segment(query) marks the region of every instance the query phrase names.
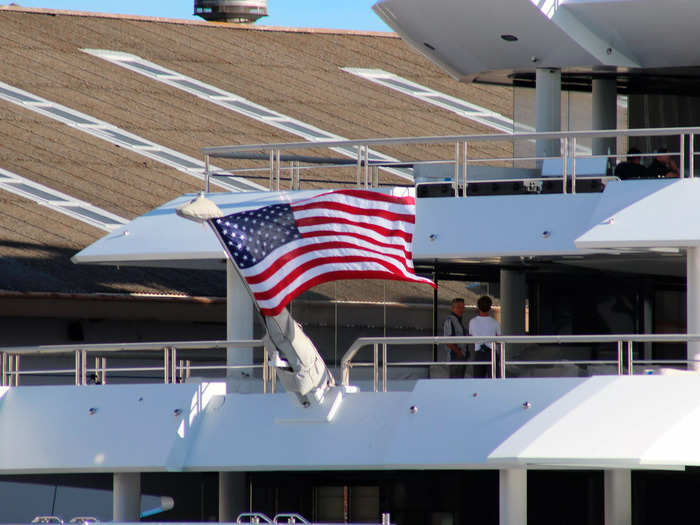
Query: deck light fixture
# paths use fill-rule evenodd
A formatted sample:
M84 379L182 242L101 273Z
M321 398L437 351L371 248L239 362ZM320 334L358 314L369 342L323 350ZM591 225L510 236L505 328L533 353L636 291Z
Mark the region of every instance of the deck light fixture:
M507 42L514 42L518 41L518 37L512 34L501 34L500 37L503 40Z

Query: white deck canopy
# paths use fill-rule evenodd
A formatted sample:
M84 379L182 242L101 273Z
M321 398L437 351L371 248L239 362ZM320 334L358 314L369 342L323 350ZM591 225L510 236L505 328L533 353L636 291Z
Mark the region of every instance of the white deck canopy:
M511 195L458 198L417 198L414 261L450 261L532 257L587 256L609 253L609 248L628 246L646 250L661 247L694 246L700 242L700 211L691 203L700 201L700 182L693 179L654 179L608 183L603 193L528 195ZM208 227L188 221L176 215L175 210L194 196L184 195L136 219L102 238L73 257L75 263L224 269L226 256ZM312 196L322 190L295 192L214 193L207 196L226 213Z

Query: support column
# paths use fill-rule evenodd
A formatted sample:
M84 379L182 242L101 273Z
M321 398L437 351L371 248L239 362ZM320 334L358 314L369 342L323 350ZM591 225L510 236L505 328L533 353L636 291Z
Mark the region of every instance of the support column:
M242 281L237 271L233 266L234 262L227 260L227 339L232 340L253 338L253 303L245 285ZM227 365L234 365L253 364L253 348L227 348ZM251 376L253 371L248 369L227 370L227 392L236 390L235 383L240 380Z
M654 325L653 314L653 307L652 298L649 291L644 290L642 309L643 325L642 333L647 334L652 334ZM643 343L643 360L652 360L652 343L648 342Z
M686 299L687 303L687 334L696 334L700 333L700 255L699 248L695 247L690 247L686 249L687 283ZM687 347L687 360L700 360L700 342L688 342ZM700 362L688 364L688 369L696 371L700 370Z
M612 129L617 129L617 87L615 78L599 78L592 80L592 127L595 130ZM592 154L597 155L612 154L616 153L616 138L601 138L593 139L592 144Z
M526 276L525 272L513 270L501 270L500 275L501 332L504 335L525 335L525 322L526 302L528 295ZM506 361L513 360L515 356L519 355L523 346L525 346L521 344L510 343L503 346ZM500 359L505 359L502 355ZM500 370L500 362L498 367Z
M219 522L235 522L237 517L244 512L249 512L248 505L246 474L239 472L219 472Z
M525 525L527 522L527 469L509 469L499 471L499 525Z
M537 68L536 73L536 132L561 131L561 73L560 69L542 68ZM560 155L560 144L558 140L541 140L536 142L536 155L539 157Z
M604 471L604 521L605 525L630 525L632 521L631 486L631 471L628 469L615 469Z
M113 473L113 522L138 522L140 518L141 494L141 473Z
M504 335L525 335L525 311L527 296L527 288L526 275L524 272L513 270L501 270L500 276L501 328Z

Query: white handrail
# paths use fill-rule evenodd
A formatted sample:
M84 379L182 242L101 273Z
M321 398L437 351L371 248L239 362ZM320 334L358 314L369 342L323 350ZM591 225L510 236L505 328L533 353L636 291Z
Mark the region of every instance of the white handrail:
M169 341L165 342L113 343L57 345L19 346L0 347L0 386L18 386L21 375L49 374L54 375L75 375L75 385L88 385L88 372L92 373L101 384L105 384L108 372L136 372L163 371L163 383L172 383L189 378L191 370L252 369L262 369L264 378L263 391L268 392L268 378L274 393L275 387L275 374L270 374L266 348L263 340L250 340ZM190 360L177 360L177 350L217 349L224 350L231 348L255 348L263 347L263 360L261 364L221 365L192 366ZM87 368L87 357L89 353L98 354L129 352L163 352L163 366L137 366L108 368L104 356L96 363L95 368ZM48 355L75 355L75 367L71 369L28 370L20 371L20 356L45 356Z
M496 377L497 352L495 348L498 344L501 356L500 365L501 377L505 377L505 365L520 365L565 364L617 364L618 374L623 374L625 362L627 362L627 374L632 375L634 371L633 343L660 342L670 342L685 343L693 341L700 341L700 334L620 334L616 335L559 335L537 336L503 336L493 337L471 336L371 337L358 338L344 355L341 361L341 385L349 386L351 368L359 366L372 366L374 370L374 391L378 390L377 380L378 372L378 347L382 344L384 357L388 345L401 345L472 344L482 342L495 343L491 356L492 377ZM617 360L509 361L506 358L506 344L547 343L553 344L574 343L618 343ZM386 391L387 366L398 366L419 365L426 366L438 365L455 366L482 366L488 362L473 361L390 363L384 358L381 365L384 382L382 390ZM374 347L374 363L352 363L353 359L361 348L371 345ZM637 360L636 363L687 364L696 362L696 360ZM622 348L627 345L626 355Z
M520 140L562 139L574 137L578 139L587 138L656 136L668 136L700 133L700 127L671 127L669 128L640 128L621 130L594 130L550 132L536 132L505 134L483 134L407 137L373 138L349 140L336 140L309 142L295 142L205 147L201 149L202 153L214 157L223 157L229 154L251 151L261 151L303 149L313 149L342 146L364 146L418 144L451 144L457 142L509 142Z
M54 374L68 376L75 373L76 385L86 384L87 373L92 371L102 384L106 383L107 373L131 371L163 371L164 383L187 379L191 370L263 369L264 392L268 392L268 380L274 393L275 387L275 374L270 369L263 340L213 340L209 341L193 341L134 343L117 343L78 345L52 345L0 347L0 386L18 386L20 375ZM506 366L544 365L561 364L582 365L598 364L617 365L617 374L633 374L635 364L688 364L698 362L690 359L666 360L633 359L633 344L659 342L686 343L700 340L700 334L619 334L615 335L567 335L475 337L471 336L370 337L359 338L351 346L341 359L341 384L349 385L351 367L369 367L373 368L374 390L378 391L381 380L383 391L387 389L388 367L425 366L441 365L450 366L483 366L489 362L462 361L452 362L418 361L388 362L388 347L408 345L467 344L481 342L495 342L491 357L492 378L497 376L496 370L498 365L501 377L505 377ZM617 358L604 360L507 360L507 344L534 344L538 343L551 344L578 343L617 343ZM263 347L264 352L262 364L226 365L191 365L190 361L181 360L176 365L175 350L202 349L226 349L231 347L246 348ZM107 368L105 357L93 369L86 366L88 353L98 354L126 352L151 352L155 350L164 352L164 362L162 366L139 366ZM64 368L20 370L20 356L39 356L44 355L75 355L75 368ZM374 357L372 362L352 362L360 349L373 345ZM498 364L498 354L501 358Z
M350 140L335 140L205 147L201 150L208 165L210 157L217 157L250 159L250 152L268 152L270 157L270 189L279 188L280 180L279 156L281 151L326 148L355 149L357 153L355 185L359 187L363 185L361 175L364 171L364 186L369 187L370 165L374 167L373 187L379 185L378 170L400 165L412 165L414 161L371 159L368 154L370 147L405 145L453 145L455 152L451 159L444 159L440 162L454 163L453 189L455 196L459 195L460 167L463 174L464 186L468 184L466 173L468 164L476 162L494 162L498 161L519 162L527 160L541 161L549 157L524 157L474 158L467 154L470 142L504 142L554 140L560 140L562 167L562 193L568 193L566 181L571 178L572 192L576 193L576 160L583 158L602 158L617 159L625 155L611 153L600 155L576 153L577 143L582 139L605 138L679 136L680 150L669 153L681 156L679 176L685 177L685 141L687 136L690 140L689 159L690 176L693 176L695 154L692 142L696 133L700 132L700 127L676 127L671 128L649 128L618 130L603 130L485 134L409 137L373 138ZM415 164L431 163L435 160L417 160ZM324 167L328 167L329 158L319 157L324 163ZM510 179L514 181L529 181L530 177ZM217 173L211 175L226 176L230 173ZM570 160L572 169L567 168Z

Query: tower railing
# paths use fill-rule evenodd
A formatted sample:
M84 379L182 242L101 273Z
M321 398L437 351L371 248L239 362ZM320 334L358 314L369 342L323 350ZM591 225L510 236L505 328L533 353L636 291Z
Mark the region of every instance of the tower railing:
M530 162L540 166L544 160L560 159L562 169L557 175L562 181L562 192L576 192L576 180L605 177L608 173L595 177L577 175L577 164L589 159L605 159L611 167L627 155L623 153L593 154L581 146L582 142L598 138L663 137L678 136L678 149L665 154L680 157L679 177L693 176L695 152L694 141L700 127L675 127L616 130L603 130L435 136L383 138L222 146L202 148L206 167L211 165L210 158L223 158L263 162L268 166L235 168L226 172L214 172L207 168L205 175L205 190L208 190L210 177L255 176L256 171L262 173L260 177L269 181L269 190L300 189L306 182L320 182L304 175L315 169L354 169L354 179L330 181L368 188L397 183L397 175L403 178L405 184L413 184L413 167L446 162L455 167L451 179L454 195L468 196L468 192L459 189L480 181L469 176L469 167L477 165ZM470 149L486 143L506 144L531 143L556 139L560 145L560 155L555 157L505 155L496 157L473 153ZM455 152L450 158L417 159L418 153L410 159L388 159L367 154L370 150L379 147L422 147L438 145ZM512 181L532 182L556 179L552 177L527 176L506 179ZM311 155L307 150L321 150L340 152L346 156ZM643 160L654 157L655 152L649 151L635 155ZM348 158L349 153L354 151L354 158Z

